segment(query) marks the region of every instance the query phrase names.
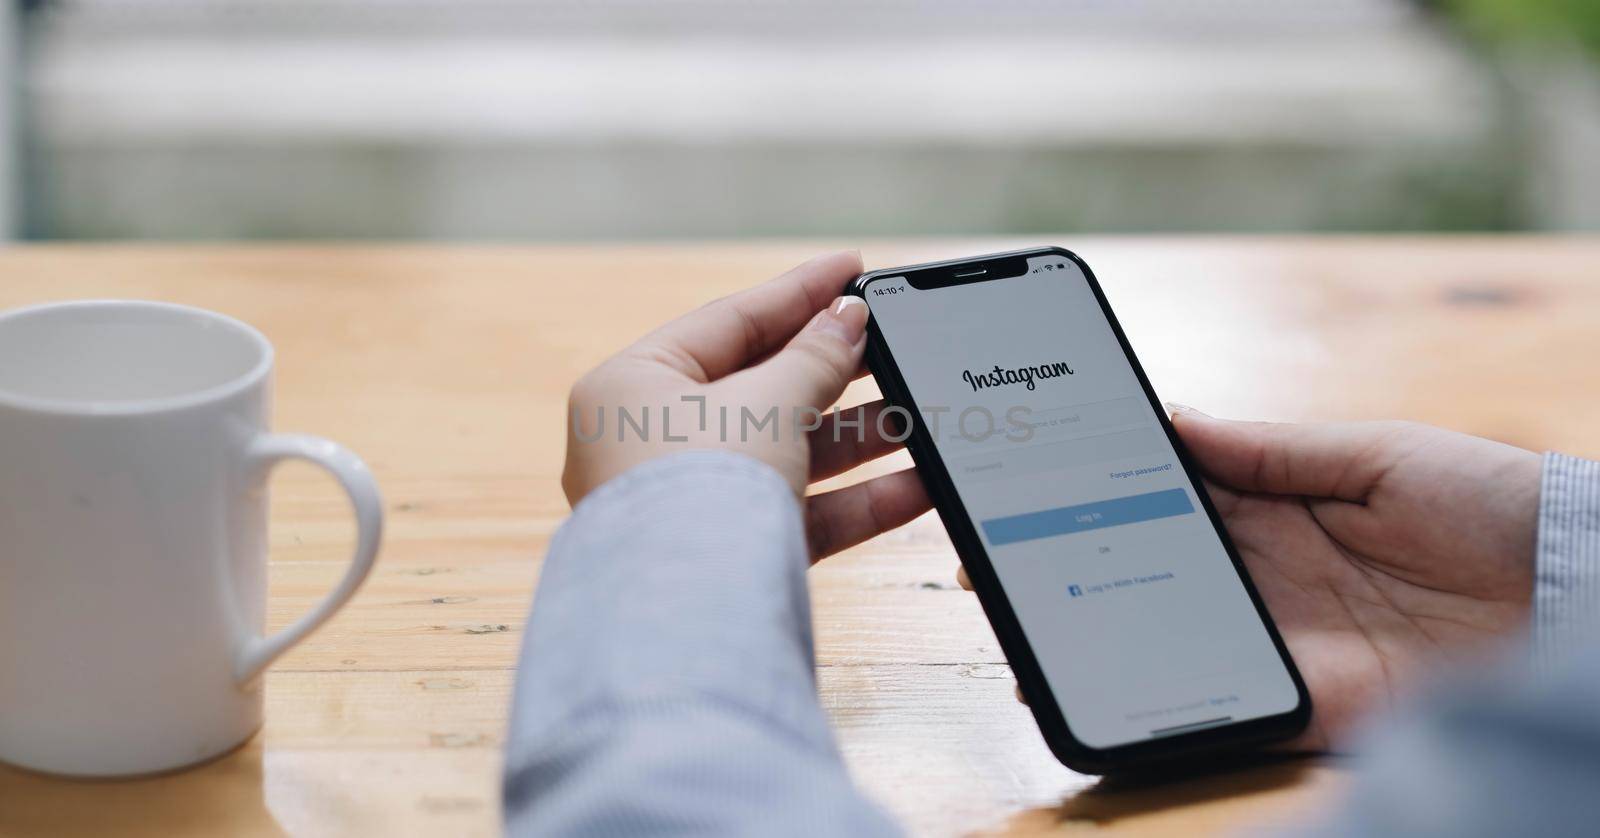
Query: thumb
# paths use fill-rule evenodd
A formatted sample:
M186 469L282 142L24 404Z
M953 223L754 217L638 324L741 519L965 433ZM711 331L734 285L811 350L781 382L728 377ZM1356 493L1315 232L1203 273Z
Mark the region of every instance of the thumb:
M764 388L774 388L785 401L822 410L835 403L859 369L865 345L865 329L868 318L868 309L865 300L854 296L842 296L816 315L786 346L754 371L763 379Z
M1214 418L1186 406L1169 404L1173 426L1203 471L1217 482L1238 490L1362 501L1388 468L1387 442L1404 428L1404 422L1376 422L1304 424L1230 421Z

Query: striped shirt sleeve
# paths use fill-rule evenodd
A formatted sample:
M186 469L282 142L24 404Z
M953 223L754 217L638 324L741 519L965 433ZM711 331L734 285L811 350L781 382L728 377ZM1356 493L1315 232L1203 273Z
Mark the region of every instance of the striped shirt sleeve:
M1533 638L1534 665L1546 673L1586 643L1600 642L1600 539L1600 463L1552 452L1545 455L1538 527L1534 599Z
M545 558L519 664L503 786L506 834L513 836L752 835L895 835L899 828L852 784L817 693L806 570L809 563L800 502L778 472L752 459L726 452L690 451L648 462L609 482L583 500L557 534Z

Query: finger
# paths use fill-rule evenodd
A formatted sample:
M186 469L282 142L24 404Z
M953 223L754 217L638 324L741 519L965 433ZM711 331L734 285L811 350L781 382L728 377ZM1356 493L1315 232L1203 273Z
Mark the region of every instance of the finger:
M1015 693L1017 701L1021 703L1026 707L1028 703L1021 690L1020 684L1015 684Z
M930 508L931 503L920 479L911 468L847 487L806 498L806 513L808 541L814 561L848 548L910 521Z
M710 382L738 370L783 345L862 271L860 252L846 251L819 256L766 283L717 300L664 325L637 342L629 351L669 363L683 374L697 381Z
M736 389L748 397L766 396L774 404L790 404L823 410L835 403L859 369L865 346L865 330L868 314L865 301L856 296L842 296L814 317L783 349L759 366L741 373L741 382Z
M902 432L894 413L884 414L888 406L883 399L826 415L818 429L810 433L810 479L816 481L839 474L903 447L903 441L893 441L889 436L899 437Z
M1218 483L1239 491L1302 495L1360 501L1367 496L1390 465L1387 443L1407 426L1403 423L1381 422L1301 424L1232 421L1217 419L1183 406L1169 405L1175 430L1206 473Z
M958 566L956 577L957 582L960 587L968 592L974 590L969 576L964 566Z
M765 362L775 355L783 348L781 346L765 352L753 359L747 366L755 366ZM852 381L866 377L870 373L864 361L859 364L852 377Z

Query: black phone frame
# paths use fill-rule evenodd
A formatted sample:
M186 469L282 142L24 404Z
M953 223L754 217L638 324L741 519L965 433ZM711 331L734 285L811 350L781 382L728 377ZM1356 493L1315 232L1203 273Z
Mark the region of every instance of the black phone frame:
M1177 457L1293 681L1300 700L1289 712L1106 748L1094 748L1075 738L1006 596L972 520L961 505L947 467L936 448L875 318L869 319L866 361L888 402L906 410L913 419L907 445L923 481L1050 750L1067 768L1086 773L1102 774L1179 762L1291 738L1307 728L1313 707L1305 683L1206 491L1198 470L1168 418L1089 265L1065 247L1042 247L866 272L851 282L845 292L866 300L872 281L900 277L920 290L1012 278L1026 273L1028 259L1051 255L1068 259L1081 270Z

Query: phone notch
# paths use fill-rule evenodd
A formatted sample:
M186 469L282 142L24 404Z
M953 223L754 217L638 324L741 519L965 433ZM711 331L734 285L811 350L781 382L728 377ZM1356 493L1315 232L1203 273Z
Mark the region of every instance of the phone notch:
M904 273L905 279L915 289L924 290L1017 277L1028 273L1028 264L1026 256L1004 256L980 261L968 261L947 265L938 265Z

